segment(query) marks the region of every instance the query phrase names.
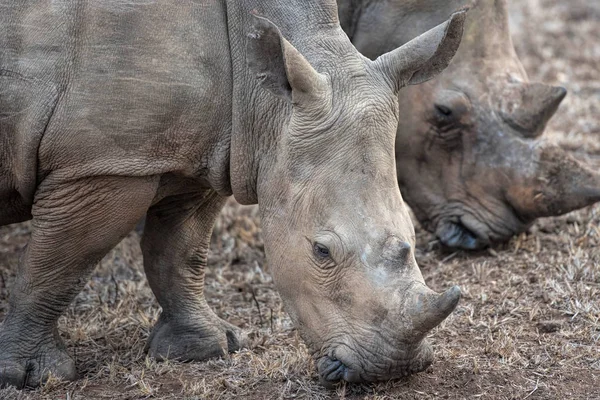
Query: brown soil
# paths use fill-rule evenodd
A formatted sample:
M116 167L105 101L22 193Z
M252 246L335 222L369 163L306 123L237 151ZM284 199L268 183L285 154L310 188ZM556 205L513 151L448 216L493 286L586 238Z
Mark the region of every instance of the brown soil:
M307 351L284 312L265 263L256 208L238 206L232 202L224 211L215 229L207 283L208 301L220 316L250 332L253 347L227 359L200 363L156 363L144 355L144 344L160 310L144 278L137 234L132 233L100 263L91 280L60 321L60 330L83 378L73 383L51 381L35 391L0 390L0 399L231 399L235 398L378 399L600 399L600 205L561 217L538 221L529 231L496 248L475 254L443 252L432 236L417 228L418 248L417 257L427 283L437 291L458 283L465 294L455 313L431 334L438 359L428 371L406 379L377 385L347 385L330 392L319 386ZM596 0L512 0L511 13L516 48L532 79L567 86L570 94L549 127L548 137L598 168L600 164L600 6ZM28 223L0 228L0 320L6 311L8 293L15 273L18 256L29 235Z

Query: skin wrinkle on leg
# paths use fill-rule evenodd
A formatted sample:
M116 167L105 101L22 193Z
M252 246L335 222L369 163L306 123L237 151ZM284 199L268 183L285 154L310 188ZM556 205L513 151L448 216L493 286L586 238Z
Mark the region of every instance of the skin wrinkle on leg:
M163 310L159 319L148 340L147 349L151 355L159 359L173 358L185 361L198 360L222 356L241 347L241 336L238 329L218 317L207 304L204 295L204 279L212 230L215 220L227 199L210 190L166 198L148 211L142 244L145 270L149 283Z
M104 177L87 178L73 182L54 182L51 176L39 185L33 208L32 235L21 259L16 279L9 302L9 310L0 329L0 385L10 384L18 387L35 386L47 379L49 373L68 379L74 379L76 375L75 366L58 334L57 320L81 289L96 263L129 232L151 204L158 185L158 179L153 177L142 178Z

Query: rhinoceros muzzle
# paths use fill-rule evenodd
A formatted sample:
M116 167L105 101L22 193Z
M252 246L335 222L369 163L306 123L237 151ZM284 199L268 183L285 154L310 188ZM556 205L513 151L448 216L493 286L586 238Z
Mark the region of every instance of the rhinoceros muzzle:
M461 296L461 290L455 286L439 294L426 287L424 283L416 281L407 286L404 307L394 318L396 322L404 319L404 330L401 323L392 327L382 328L385 324L376 329L364 330L360 337L346 337L334 344L329 344L317 359L317 368L321 384L330 387L340 381L353 382L371 382L395 379L425 370L433 361L433 350L425 338L428 332L443 321L456 307Z
M525 231L534 220L523 215L507 200L503 205L503 217L498 217L498 211L488 210L481 208L475 210L464 206L459 217L447 216L436 223L435 234L442 244L450 248L469 250L478 250L483 249L495 243L506 241L516 234Z
M342 381L351 383L372 382L399 378L423 371L429 367L433 361L433 352L431 347L425 340L419 344L418 350L415 355L407 359L402 358L394 361L384 367L380 362L363 359L359 360L354 357L359 357L359 352L351 352L350 348L344 347L337 355L334 349L331 354L320 358L317 362L318 373L321 384L330 388ZM354 358L354 361L345 361L346 358ZM364 357L365 353L361 353L360 357Z

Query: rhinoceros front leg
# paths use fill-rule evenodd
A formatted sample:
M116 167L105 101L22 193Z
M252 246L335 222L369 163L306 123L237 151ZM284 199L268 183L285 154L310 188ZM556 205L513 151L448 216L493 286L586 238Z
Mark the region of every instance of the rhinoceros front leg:
M131 230L150 205L156 189L158 180L153 178L137 178L103 177L92 178L66 183L57 183L48 178L41 183L36 193L32 210L32 234L28 245L22 257L14 286L11 292L9 310L0 329L0 386L12 385L21 388L25 386L37 386L47 379L49 374L71 380L76 378L75 364L66 351L57 329L57 319L81 289L94 265Z
M147 348L150 355L160 360L173 359L184 361L198 361L221 356L239 349L243 346L245 340L239 329L216 316L206 302L204 295L204 279L211 234L213 225L226 199L213 191L175 196L164 200L150 209L147 215L142 242L145 269L150 285L162 308L162 313L148 341Z

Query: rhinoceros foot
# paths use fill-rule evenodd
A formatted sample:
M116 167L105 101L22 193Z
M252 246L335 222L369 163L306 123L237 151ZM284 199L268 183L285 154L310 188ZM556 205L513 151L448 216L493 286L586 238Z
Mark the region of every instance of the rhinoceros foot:
M6 328L0 328L0 387L14 386L20 389L26 387L35 387L39 386L48 380L50 376L66 380L77 380L77 375L74 360L66 353L64 343L55 335L51 335L33 346L28 335L13 335Z
M171 320L161 316L148 340L146 348L150 356L160 360L172 359L182 361L201 361L213 358L217 358L239 350L247 345L246 335L238 328L215 316L208 318L199 318L195 320L183 321Z

